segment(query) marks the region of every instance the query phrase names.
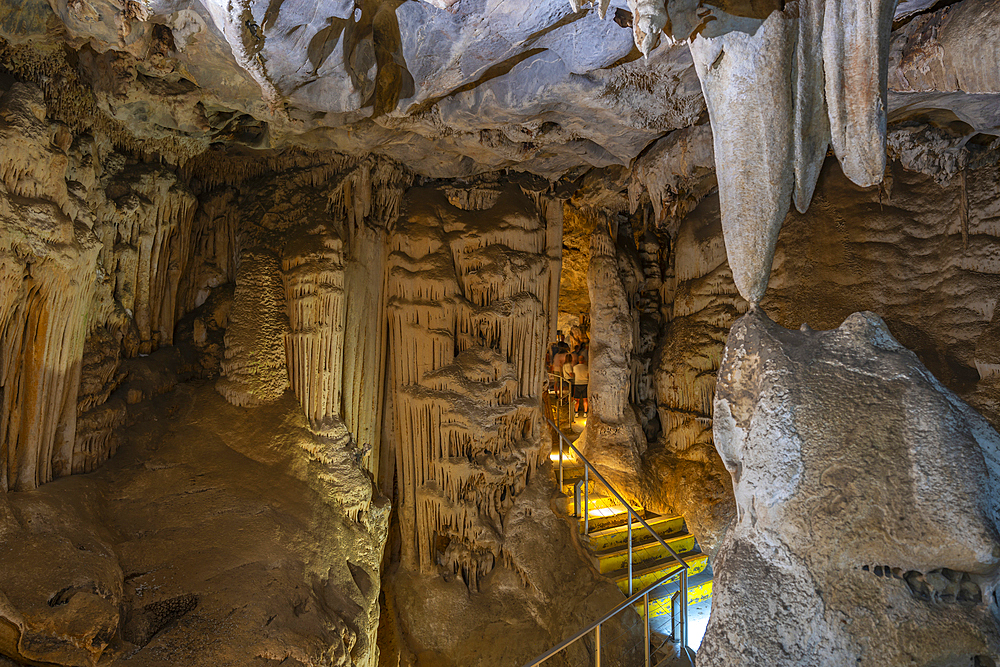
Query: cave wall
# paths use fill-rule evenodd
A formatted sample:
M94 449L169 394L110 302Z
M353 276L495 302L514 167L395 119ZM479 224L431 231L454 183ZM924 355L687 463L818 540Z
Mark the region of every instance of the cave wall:
M118 385L118 358L146 354L173 342L174 328L182 311L177 302L179 282L189 262L193 218L198 200L172 170L156 164L137 164L90 135L76 135L65 125L50 121L41 90L29 84L13 83L2 96L4 247L3 334L2 430L4 435L0 482L3 489L28 490L61 475L92 470L114 453L117 441L112 428L122 423L121 408L94 414ZM87 365L82 359L89 338Z
M817 330L835 328L852 313L869 309L884 318L892 334L915 353L943 384L967 400L998 427L997 384L989 362L995 339L995 307L1000 290L997 239L998 172L990 156L980 156L980 165L951 176L907 170L898 160L889 161L885 188L862 188L849 182L834 161L828 159L820 175L812 206L807 213L789 212L779 234L769 286L761 307L778 323L793 330L804 324ZM689 507L702 543L714 545L735 513L728 478L712 442L712 414L716 377L730 327L749 307L738 293L729 270L716 195L704 199L679 225L671 255L677 280L670 299L671 315L658 345L655 375L658 408L664 432L661 448L652 448L645 460L647 477L657 480L696 479L704 491L688 496L664 483L651 495L671 507Z

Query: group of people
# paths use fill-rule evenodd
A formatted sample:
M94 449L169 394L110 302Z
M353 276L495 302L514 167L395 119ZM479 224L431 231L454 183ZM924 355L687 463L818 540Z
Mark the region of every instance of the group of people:
M566 341L562 331L558 331L556 341L549 348L546 360L550 374L563 378L564 382L554 384L557 396L563 387L568 384L571 388L570 397L574 402L575 412L577 416L586 414L589 408L587 399L589 378L588 347L586 342L581 341L572 350Z

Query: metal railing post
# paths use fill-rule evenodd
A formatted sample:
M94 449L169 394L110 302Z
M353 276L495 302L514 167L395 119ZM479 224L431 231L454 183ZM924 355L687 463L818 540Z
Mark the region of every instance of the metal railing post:
M676 592L670 596L671 610L671 632L670 636L672 641L679 642L678 631L677 617L679 613L679 599L680 593Z
M571 390L569 382L563 378L562 381L562 385L563 405L565 405L567 409L566 419L568 424L574 424L574 419L572 418L571 411L572 401Z
M687 616L688 610L688 593L687 588L688 574L687 569L682 569L680 579L680 588L681 598L680 602L681 608L681 643L683 648L686 648L688 644L688 620Z
M644 667L650 667L650 633L649 610L649 591L647 590L643 596L644 610L644 616L645 620L644 627L644 634L645 656Z
M648 618L648 597L651 592L665 585L676 576L685 565L680 565L678 569L669 572L640 592L631 596L601 617L562 642L524 665L523 667L536 667L584 637L607 621L613 618L625 609L643 600L646 608Z
M585 466L584 469L584 509L583 507L584 515L584 535L589 535L589 467Z
M632 514L631 507L629 507L627 519L628 523L628 566L629 588L629 595L633 595L633 550L632 527Z
M595 667L600 667L601 663L601 625L599 624L595 629L595 642L596 646L595 657Z
M564 477L563 462L564 454L563 439L560 433L559 442L559 489L562 494L564 486Z
M600 473L572 443L567 439L567 443L570 449L584 466L584 472L587 485L586 494L589 487L589 472L592 470L598 481L605 488L625 507L632 507L624 498ZM681 566L686 569L689 567L682 557L666 542L656 532L640 515L636 514L636 520L652 535ZM546 416L547 422L561 434L556 424ZM589 509L584 518L589 518ZM589 523L587 529L589 532Z

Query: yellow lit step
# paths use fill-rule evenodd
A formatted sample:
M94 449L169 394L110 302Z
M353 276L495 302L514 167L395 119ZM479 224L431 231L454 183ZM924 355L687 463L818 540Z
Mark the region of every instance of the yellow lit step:
M711 598L712 594L713 581L709 580L697 585L688 587L688 606L693 605ZM650 601L650 618L654 618L665 615L669 615L672 611L672 600L670 595ZM635 605L635 609L641 617L644 612L644 606L640 603Z
M669 572L680 566L672 557L669 561L663 560L642 568L633 568L633 591L639 591L655 582ZM682 559L689 565L688 573L689 577L699 574L705 570L708 564L708 556L703 553L693 553L686 555L682 554ZM615 583L623 593L628 594L628 571L619 571L619 575L612 577Z
M621 546L627 546L628 536L628 525L624 522L620 525L598 530L592 530L589 536L589 546L593 552L601 552ZM678 515L666 516L649 515L642 517L662 539L684 530L684 518ZM650 536L648 531L637 519L633 518L632 525L633 542L643 541Z
M665 546L651 537L647 543L633 544L632 553L633 571L637 570L643 564L653 561L672 558ZM628 568L629 549L625 546L606 552L596 553L600 573L605 574ZM695 547L695 538L690 533L678 536L663 538L667 545L683 557L685 553L691 552Z
M592 520L596 518L627 514L628 509L613 496L595 495L591 494L587 503L589 516ZM571 496L557 498L557 506L560 511L567 515L572 515L574 508L574 498ZM583 500L581 497L581 505ZM638 510L641 508L634 508Z

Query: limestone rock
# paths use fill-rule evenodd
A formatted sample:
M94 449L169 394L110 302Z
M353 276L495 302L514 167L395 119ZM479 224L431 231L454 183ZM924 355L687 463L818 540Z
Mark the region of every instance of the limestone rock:
M729 258L737 288L749 302L758 303L766 290L777 236L788 209L795 181L793 125L795 106L787 75L792 70L796 39L795 21L776 11L762 23L753 24L752 33L735 30L715 36L700 35L693 39L690 46L712 120L716 167L720 188L721 213Z
M109 535L100 525L96 508L83 503L75 506L49 489L32 496L17 499L0 493L0 535L5 546L0 552L0 561L4 574L0 584L0 653L33 664L52 664L91 667L97 663L117 632L123 592L123 575Z
M1000 27L1000 12L995 3L982 0L966 0L936 11L920 15L893 33L891 41L891 51L888 63L888 85L895 91L906 93L930 91L987 94L1000 92L1000 73L987 63L995 62L1000 55L1000 42L995 38Z
M981 378L985 379L992 376L1000 376L1000 311L995 310L992 323L977 339L975 350L975 364Z
M656 222L661 224L682 219L715 185L714 170L715 166L711 126L707 123L674 131L658 141L636 160L632 168L632 180L629 184L629 194L630 204L633 212L638 208L640 200L639 192L645 191L654 210Z
M48 123L40 89L17 83L0 98L0 141L3 145L3 171L0 186L0 219L3 231L0 241L0 329L3 333L0 406L0 489L29 489L73 470L77 398L88 312L94 288L99 241L92 231L93 220L68 193L65 177L69 161L62 147L68 147L63 140L54 145L52 136L65 129Z
M387 611L398 619L399 643L389 648L380 643L382 658L391 664L414 665L426 662L444 667L488 667L525 664L564 639L570 628L583 628L622 602L622 595L615 585L594 570L572 532L572 527L551 509L549 500L554 490L550 475L550 464L546 463L514 500L505 518L505 546L511 565L498 564L480 583L480 591L472 595L458 577L420 576L401 568L387 570L385 593ZM641 646L643 630L639 617L629 608L603 626L602 664L636 665L635 647ZM585 638L544 663L560 667L594 663L594 644Z
M0 654L33 663L92 667L98 663L143 666L236 664L262 666L283 660L309 666L376 667L375 635L379 620L379 569L388 526L388 503L377 495L344 428L331 424L316 436L291 394L251 413L227 404L209 385L184 385L134 407L135 418L116 457L91 475L62 478L30 493L0 493Z
M998 554L1000 436L981 417L931 376L914 355L896 342L881 319L870 313L855 313L834 331L786 331L755 309L736 324L728 340L715 401L714 429L716 446L733 478L739 522L728 532L717 560L713 612L698 660L710 666L745 661L780 665L809 664L909 665L961 660L970 662L998 654L1000 637L989 591L996 585Z
M795 188L793 192L793 201L797 210L802 214L808 209L819 174L825 160L830 140L830 122L827 110L823 61L823 31L826 0L799 0L798 32L795 52L794 111L794 144Z
M767 296L761 307L783 326L797 328L803 321L818 329L834 327L855 311L876 308L900 343L915 351L923 362L944 384L962 395L977 379L974 348L993 317L1000 268L994 258L1000 256L995 238L999 220L996 200L998 187L993 166L965 170L965 180L957 176L940 185L927 175L902 169L900 163L890 163L888 193L861 189L849 181L829 158L816 193L816 204L805 216L792 212L783 226ZM967 228L960 213L964 196L967 207ZM946 224L942 225L941 211L949 211ZM963 229L967 229L968 245L963 242Z
M831 142L846 176L864 188L881 182L885 166L885 137L887 118L887 70L890 34L896 0L827 0L823 17L822 44L827 107L830 120Z

